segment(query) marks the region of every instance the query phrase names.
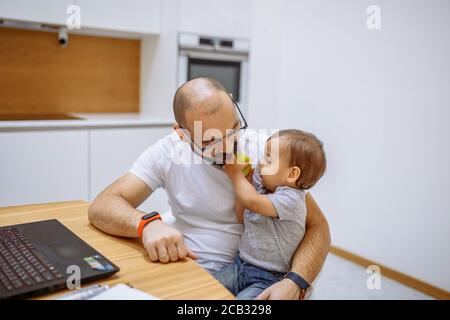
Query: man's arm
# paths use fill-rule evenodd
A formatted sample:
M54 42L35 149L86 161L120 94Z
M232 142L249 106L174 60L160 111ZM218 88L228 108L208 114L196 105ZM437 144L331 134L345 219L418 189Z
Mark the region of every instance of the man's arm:
M151 195L152 191L145 183L131 173L127 173L121 177L109 186L97 196L91 204L88 211L88 216L91 223L96 227L106 233L117 236L128 237L134 238L138 236L137 232L140 220L144 213L136 209L147 197Z
M311 284L320 271L327 255L330 247L331 240L329 228L327 221L311 194L307 192L306 199L307 214L305 234L294 256L291 267L291 271L295 272ZM268 288L259 295L256 299L298 299L300 292L299 288L294 282L289 279L284 279Z
M136 209L152 192L151 188L137 177L131 173L127 173L103 191L91 204L89 208L88 215L90 222L96 227L106 233L113 235L133 238L138 237L138 228L141 218L144 213ZM182 259L188 256L196 260L195 254L185 245L183 236L179 231L158 219L147 224L144 229L142 236L144 246L151 260L165 263Z
M311 284L320 271L329 251L331 240L330 232L327 220L318 206L311 194L309 191L306 195L307 216L306 219L306 232L294 256L291 268L292 270L300 275Z

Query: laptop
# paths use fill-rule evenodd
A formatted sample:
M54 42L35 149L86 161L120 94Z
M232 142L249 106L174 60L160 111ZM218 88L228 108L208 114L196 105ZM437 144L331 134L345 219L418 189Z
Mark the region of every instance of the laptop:
M43 221L0 227L0 299L10 299L27 298L48 293L67 288L69 284L76 284L74 278L79 274L80 284L108 277L119 271L118 267L74 234L57 220L53 219Z

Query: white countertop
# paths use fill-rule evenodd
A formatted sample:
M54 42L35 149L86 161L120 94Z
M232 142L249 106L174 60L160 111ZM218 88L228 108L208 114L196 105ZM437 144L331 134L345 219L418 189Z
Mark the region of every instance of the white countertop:
M72 113L70 114L82 118L81 120L31 120L9 121L0 121L0 131L14 131L40 129L50 129L93 128L135 127L171 126L174 121L173 119L152 117L148 115L144 115L139 113Z

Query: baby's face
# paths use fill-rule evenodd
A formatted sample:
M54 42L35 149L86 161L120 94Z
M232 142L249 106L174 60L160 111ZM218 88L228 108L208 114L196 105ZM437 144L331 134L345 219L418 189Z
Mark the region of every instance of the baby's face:
M261 173L262 183L264 187L271 191L275 191L278 186L290 185L287 181L290 166L289 165L289 152L287 152L287 146L283 139L276 137L268 140L265 145L265 157L260 161L259 166Z

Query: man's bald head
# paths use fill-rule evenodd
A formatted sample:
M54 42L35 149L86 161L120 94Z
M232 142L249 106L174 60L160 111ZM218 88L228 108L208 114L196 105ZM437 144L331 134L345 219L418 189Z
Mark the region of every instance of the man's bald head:
M194 111L199 112L203 115L209 115L216 112L225 104L228 94L226 90L221 83L213 79L207 78L197 78L187 82L178 88L175 94L173 102L173 110L177 123L183 126L186 126L185 119L186 112Z

